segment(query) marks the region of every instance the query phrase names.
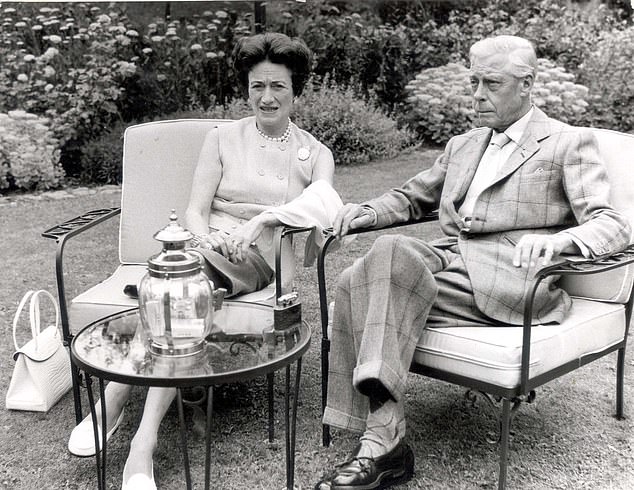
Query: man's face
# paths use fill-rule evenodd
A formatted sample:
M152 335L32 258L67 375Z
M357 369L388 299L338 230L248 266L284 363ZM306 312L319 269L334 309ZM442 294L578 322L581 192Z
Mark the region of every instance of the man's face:
M533 76L529 75L523 78L518 78L512 75L509 68L507 54L495 54L489 56L473 59L470 73L471 88L473 96L473 107L479 119L480 125L503 131L525 114L530 109L530 92L533 82Z

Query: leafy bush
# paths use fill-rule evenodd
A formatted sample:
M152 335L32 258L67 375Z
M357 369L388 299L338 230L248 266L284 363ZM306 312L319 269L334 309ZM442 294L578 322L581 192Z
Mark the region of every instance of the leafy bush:
M590 91L592 111L588 118L588 125L618 129L624 131L630 131L634 129L634 88L631 83L634 78L634 66L631 62L634 58L634 26L624 30L605 33L603 39L595 45L594 50L588 53L579 69L579 77L588 87Z
M0 114L0 189L17 190L46 189L56 187L60 182L63 172L59 164L59 156L58 143L50 129L48 120L22 111L11 111L7 114Z
M291 118L299 127L309 132L332 150L337 165L359 165L378 158L391 158L416 143L413 133L398 128L396 122L380 110L369 103L355 98L352 88L342 88L327 80L320 87L311 82L296 103ZM121 182L121 159L125 124L120 124L85 146L82 156L83 180L87 182L104 183ZM223 106L217 105L205 110L179 111L160 117L160 119L202 118L239 119L254 114L246 99L235 99Z
M399 129L396 122L370 102L358 99L352 88L342 88L326 79L320 87L314 86L301 97L296 105L295 118L297 125L308 131L333 151L336 165L359 165L378 158L391 158L414 143L413 135L407 131Z
M460 64L452 63L441 67L423 70L407 87L411 94L408 99L410 109L404 118L422 139L441 144L446 143L450 137L467 131L476 125L475 114L472 109L472 100L468 69ZM586 111L588 90L585 86L573 83L574 76L548 60L539 58L538 63L538 74L533 89L533 103L544 108L550 116L573 124L577 123Z

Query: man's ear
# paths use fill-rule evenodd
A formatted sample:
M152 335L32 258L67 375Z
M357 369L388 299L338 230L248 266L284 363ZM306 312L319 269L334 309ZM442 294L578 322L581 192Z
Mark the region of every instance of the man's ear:
M530 95L531 92L534 84L534 76L531 74L524 76L521 81L521 95L525 96Z

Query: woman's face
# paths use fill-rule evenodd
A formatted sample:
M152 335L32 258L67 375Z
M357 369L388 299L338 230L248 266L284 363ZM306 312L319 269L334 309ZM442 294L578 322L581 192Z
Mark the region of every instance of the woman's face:
M248 74L248 99L256 118L259 129L273 137L281 136L286 129L293 102L292 73L286 66L265 60L254 66Z

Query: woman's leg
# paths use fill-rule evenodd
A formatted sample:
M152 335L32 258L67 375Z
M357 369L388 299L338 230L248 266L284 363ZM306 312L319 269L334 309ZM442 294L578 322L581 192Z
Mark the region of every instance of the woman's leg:
M123 477L123 481L127 482L133 474L145 474L152 479L152 459L157 443L158 430L161 422L176 394L176 388L168 388L150 387L148 391L141 421L138 429L130 444L130 451L126 463Z
M132 386L111 382L106 387L104 391L107 414L107 427L106 434L113 433L120 422L122 415L124 406L128 398ZM71 453L78 456L91 456L95 454L95 450L94 432L91 414L88 414L81 423L74 428L70 435L68 443L68 448ZM95 405L97 421L100 427L102 423L101 410L101 402L99 399Z

